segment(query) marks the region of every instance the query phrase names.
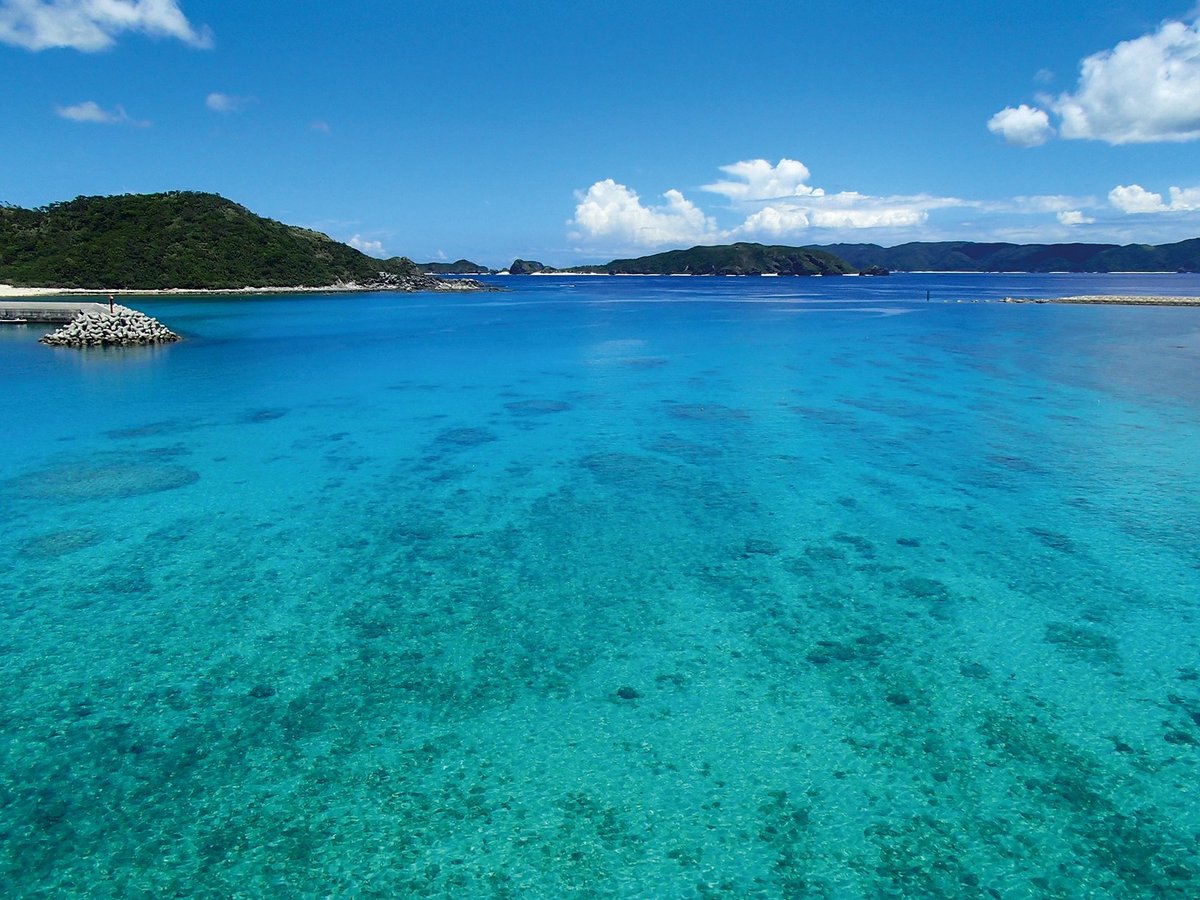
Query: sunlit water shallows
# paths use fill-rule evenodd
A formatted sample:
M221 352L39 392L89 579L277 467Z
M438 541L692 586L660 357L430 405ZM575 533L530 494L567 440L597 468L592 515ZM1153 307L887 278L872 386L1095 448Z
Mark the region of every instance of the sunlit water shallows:
M4 452L0 456L0 674L0 826L5 896L880 897L1188 897L1200 892L1200 310L956 302L1112 290L1200 295L1200 277L893 277L889 279L511 279L512 293L134 302L188 338L161 350L77 351L38 346L35 328L0 331Z

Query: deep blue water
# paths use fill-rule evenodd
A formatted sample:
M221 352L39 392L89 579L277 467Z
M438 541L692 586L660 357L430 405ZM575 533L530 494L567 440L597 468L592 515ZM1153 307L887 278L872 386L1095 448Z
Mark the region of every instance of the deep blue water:
M1188 897L1200 886L1200 308L997 304L998 297L1103 293L1200 294L1200 276L907 276L882 279L520 278L509 293L132 301L187 337L169 348L84 352L39 346L35 328L1 330L0 572L0 891L9 896L880 897Z

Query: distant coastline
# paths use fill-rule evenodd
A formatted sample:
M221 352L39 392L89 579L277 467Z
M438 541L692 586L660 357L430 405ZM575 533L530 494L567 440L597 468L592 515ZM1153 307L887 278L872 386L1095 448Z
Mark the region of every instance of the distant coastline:
M102 300L110 296L126 298L139 296L152 297L261 296L284 294L323 294L378 293L381 288L349 284L338 284L322 287L247 287L239 289L203 289L181 288L151 289L116 289L108 290L40 287L32 288L0 284L0 303L28 298L73 298ZM1134 295L1106 295L1090 294L1048 298L1022 297L1009 297L983 302L1018 304L1052 304L1174 306L1200 307L1200 296ZM564 277L591 277L599 273L586 274L555 272L544 275ZM673 276L620 274L612 277L638 277L657 278ZM478 291L478 287L467 285L473 279L461 279L464 284L461 291ZM703 278L712 277L752 277L748 276L686 276ZM441 290L454 292L453 286ZM974 274L1002 274L998 273L969 273ZM456 279L446 279L452 283Z
M1056 298L1004 298L999 302L1025 304L1042 304L1046 303L1065 304L1115 305L1162 306L1200 306L1200 297L1172 296L1116 295L1079 295Z
M408 292L405 288L394 285L337 283L324 286L273 286L267 287L249 286L238 288L110 288L28 287L0 284L0 300L40 297L93 298L152 296L252 296L256 295L376 293L389 291ZM492 286L482 286L473 279L461 278L437 279L439 285L418 289L439 292L477 292L481 290L503 290Z

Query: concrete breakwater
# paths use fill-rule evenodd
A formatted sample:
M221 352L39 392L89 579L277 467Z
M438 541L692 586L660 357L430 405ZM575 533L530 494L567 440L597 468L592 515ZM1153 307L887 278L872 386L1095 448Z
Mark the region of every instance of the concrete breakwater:
M0 324L23 324L28 323L47 324L66 324L82 313L108 311L108 304L90 301L79 302L48 300L32 297L25 299L0 301Z
M168 343L180 340L180 336L171 331L155 319L143 313L117 304L111 312L102 306L100 310L80 313L63 327L39 339L42 343L53 346L85 347L90 346L125 346Z
M1030 298L1004 297L1001 302L1010 303L1028 303L1043 304L1047 303L1068 304L1129 305L1179 306L1200 306L1200 297L1176 296L1109 295L1108 295L1081 295L1075 296L1048 298Z

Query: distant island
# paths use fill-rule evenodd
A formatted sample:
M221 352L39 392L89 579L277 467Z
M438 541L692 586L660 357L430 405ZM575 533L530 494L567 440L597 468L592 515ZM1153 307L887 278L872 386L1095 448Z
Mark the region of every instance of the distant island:
M959 242L914 242L888 248L873 244L838 244L819 246L791 247L739 242L731 245L700 246L600 264L557 269L532 260L516 259L507 271L512 275L549 274L732 275L833 275L850 274L885 275L892 271L945 272L1038 273L1061 272L1092 273L1127 272L1200 272L1200 238L1165 245L1057 244L1030 244Z
M495 270L489 268L465 259L460 259L451 263L441 262L415 263L416 271L434 275L482 275L495 274Z
M730 245L698 246L685 250L673 250L634 259L617 259L606 264L556 269L535 261L516 259L507 271L510 275L544 274L673 275L791 275L800 276L853 274L857 271L842 259L820 249L777 246L740 242Z
M0 205L0 283L24 287L106 290L236 290L246 288L320 288L333 286L391 290L490 289L481 283L458 279L448 282L427 273L405 256L378 260L316 231L288 225L259 216L217 194L181 191L155 194L84 197L34 210Z
M855 269L842 259L821 249L774 246L740 242L734 244L669 251L639 258L614 260L601 268L610 274L717 275L840 275L854 273Z
M1038 273L1061 272L1087 273L1138 272L1200 272L1200 237L1175 243L1159 245L1135 244L1125 245L1077 243L1057 244L1029 244L960 242L914 242L886 248L873 244L835 244L821 247L861 270L872 266L894 271L949 272L1023 272Z

